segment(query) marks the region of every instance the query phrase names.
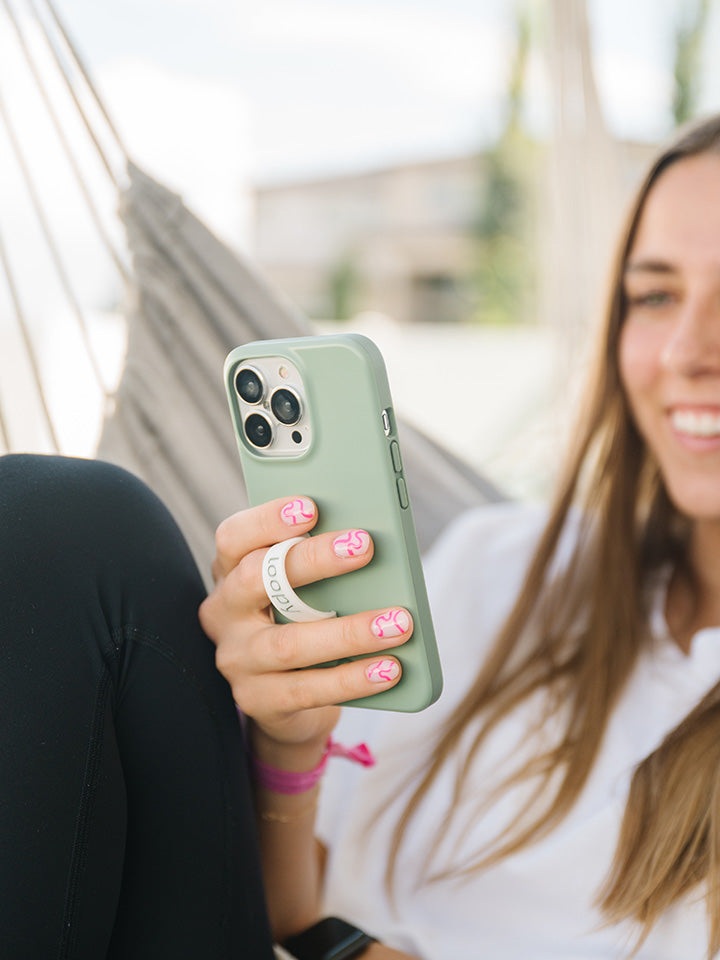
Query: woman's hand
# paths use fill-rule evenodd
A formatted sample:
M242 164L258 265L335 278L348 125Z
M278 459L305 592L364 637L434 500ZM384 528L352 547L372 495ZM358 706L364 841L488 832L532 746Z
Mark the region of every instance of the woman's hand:
M248 730L254 755L268 765L288 771L312 771L321 759L328 737L339 717L339 703L389 688L399 680L400 667L396 660L379 651L408 639L413 627L410 615L397 610L392 622L406 629L388 634L386 609L308 623L275 624L262 580L262 563L268 549L276 543L308 532L316 525L317 508L304 496L276 500L234 515L221 524L216 535L217 555L212 569L217 585L199 609L202 626L217 646L216 665L230 683L235 701L251 721ZM278 940L313 923L319 916L324 854L313 833L313 808L317 792L286 795L255 783L255 794L258 811L258 832L270 920ZM372 560L373 540L366 531L341 531L306 538L289 549L285 567L290 585L296 587L361 568ZM357 655L366 659L313 669L313 665ZM373 669L380 662L386 669Z
M310 623L275 624L260 573L265 552L275 543L310 531L317 521L317 507L305 497L278 499L233 515L219 526L216 537L217 555L213 565L216 586L199 610L202 627L217 646L217 666L230 683L236 703L254 722L254 749L268 762L277 762L278 747L309 747L315 751L323 746L339 715L338 703L382 691L397 684L401 666L388 655L373 656L388 646L388 637L381 625L390 612L384 609ZM373 544L368 532L347 530L310 537L290 548L286 562L287 576L293 588L361 568L372 560ZM393 619L406 630L392 637L392 645L404 642L412 633L412 620L405 610ZM366 658L328 668L304 669L316 664L352 656L362 656ZM357 534L349 539L355 549L347 550L348 533Z

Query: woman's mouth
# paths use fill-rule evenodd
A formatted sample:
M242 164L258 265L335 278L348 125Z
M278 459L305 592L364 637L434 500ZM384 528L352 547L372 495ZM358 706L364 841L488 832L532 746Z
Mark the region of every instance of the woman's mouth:
M711 438L720 437L720 409L712 410L705 409L701 410L693 410L686 408L677 408L670 411L670 421L673 428L677 433L690 437L705 438Z

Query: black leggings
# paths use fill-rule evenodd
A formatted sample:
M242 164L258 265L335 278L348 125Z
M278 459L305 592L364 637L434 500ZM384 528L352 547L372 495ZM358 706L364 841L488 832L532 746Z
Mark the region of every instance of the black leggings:
M37 960L121 958L167 960L270 960L272 952L261 884L243 742L229 688L214 666L214 648L198 626L197 611L205 590L185 542L165 508L144 485L124 471L104 463L55 457L8 455L0 460L0 957Z

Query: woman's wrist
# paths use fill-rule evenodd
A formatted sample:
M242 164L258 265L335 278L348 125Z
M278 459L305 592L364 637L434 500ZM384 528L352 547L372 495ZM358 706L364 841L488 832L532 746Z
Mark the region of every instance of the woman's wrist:
M250 760L251 774L257 787L275 794L292 795L304 794L316 787L323 775L330 757L341 757L364 766L373 766L376 760L365 743L349 748L336 742L330 737L326 742L320 758L313 768L302 770L295 770L284 767L277 767L268 763L251 753Z
M318 798L316 790L311 801L306 800L304 805L299 807L296 804L294 809L289 809L286 803L285 809L273 809L268 806L257 811L257 815L262 822L274 824L294 824L304 820L309 820L312 814L314 816L318 806Z
M303 778L321 762L326 751L327 735L321 740L300 744L286 744L280 743L265 735L259 728L252 726L247 729L248 738L249 764L255 797L256 813L259 821L268 826L282 830L289 829L286 825L313 824L319 797L319 785L300 793L274 790L264 777L258 776L258 770L266 767L277 770L282 776Z
M302 773L313 769L321 762L326 749L329 734L325 733L302 742L290 743L279 741L268 735L259 727L249 721L246 733L249 754L251 762L255 760L277 769Z
M250 758L250 769L252 778L257 787L277 794L290 795L304 794L313 789L320 782L329 758L331 741L328 740L318 762L312 767L308 769L296 770L276 766L266 763L251 753Z

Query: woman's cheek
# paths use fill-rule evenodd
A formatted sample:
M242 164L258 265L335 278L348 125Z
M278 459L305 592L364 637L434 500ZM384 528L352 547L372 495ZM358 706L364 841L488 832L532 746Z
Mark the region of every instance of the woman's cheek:
M631 401L640 393L651 386L660 370L659 358L662 350L661 331L649 325L626 321L620 335L618 359L621 381Z

